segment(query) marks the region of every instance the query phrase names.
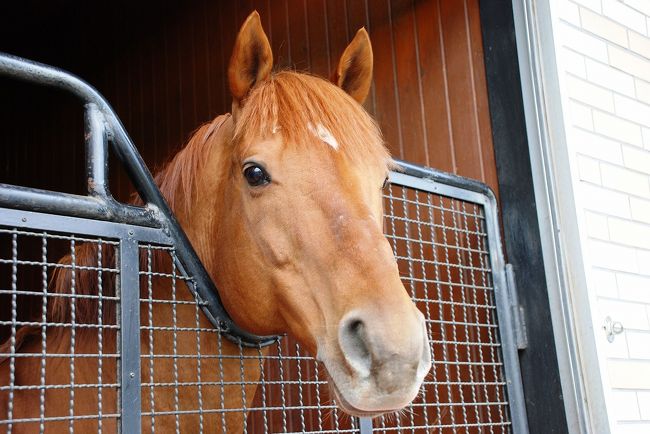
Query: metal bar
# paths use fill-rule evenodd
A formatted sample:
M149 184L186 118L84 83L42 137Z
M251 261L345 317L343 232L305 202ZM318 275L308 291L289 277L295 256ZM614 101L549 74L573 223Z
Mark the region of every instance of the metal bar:
M106 102L99 93L91 86L81 79L63 70L0 52L0 75L37 84L55 87L72 93L86 102L95 102L101 109Z
M108 186L108 145L104 118L102 114L95 103L87 103L85 106L85 133L86 155L86 177L88 193L91 196L98 196L106 199L111 197Z
M86 218L149 227L161 227L161 223L153 209L138 207L107 201L99 197L91 197L12 185L0 183L0 207Z
M365 417L361 417L360 419L359 417L359 422L360 434L371 434L373 431L373 423L371 418Z
M505 262L503 256L503 248L501 243L497 204L495 197L491 196L484 208L486 220L486 229L488 233L490 256L494 286L496 309L498 320L502 354L504 361L504 367L513 432L525 434L529 432L518 354L513 322L507 292L507 285L505 273Z
M444 196L462 200L479 204L485 204L485 193L476 192L456 185L445 183L449 180L437 180L432 177L422 177L420 173L409 171L404 171L404 173L396 172L390 172L389 179L391 183L405 186L426 191ZM460 178L458 181L464 181L464 178Z
M119 363L119 383L121 384L119 398L121 416L120 425L122 434L136 433L141 432L141 407L140 348L140 320L139 257L138 243L132 238L125 238L120 241L119 255L120 273L118 291L120 302L120 322L119 341L121 357Z
M10 227L23 228L27 230L43 230L53 233L72 233L80 235L98 236L117 239L130 236L140 241L168 245L173 245L173 240L158 229L118 223L99 221L91 219L45 214L34 212L0 208L0 224Z
M418 178L423 178L443 185L473 192L489 197L495 197L493 192L488 185L478 181L441 171L409 163L398 159L394 159L398 166L398 172L406 174ZM445 194L429 188L427 191L450 196L459 199L465 200L462 196L458 197L453 194ZM467 199L469 202L474 200Z

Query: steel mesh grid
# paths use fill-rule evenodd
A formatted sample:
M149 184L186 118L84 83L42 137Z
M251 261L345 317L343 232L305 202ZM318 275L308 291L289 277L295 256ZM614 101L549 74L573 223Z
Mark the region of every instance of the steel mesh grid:
M323 369L292 340L286 337L267 349L245 349L224 339L207 320L186 287L187 278L178 268L173 247L140 243L141 419L143 432L359 432L359 421L341 413L331 400ZM374 432L510 432L509 412L501 357L483 206L392 184L386 195L386 234L394 249L405 286L426 317L435 364L417 400L402 413L374 420ZM3 424L11 430L15 424L33 424L39 431L115 432L118 415L116 363L119 357L115 344L118 320L116 313L117 241L52 234L7 228L0 231L1 296L6 298L12 311L2 316L0 325L9 331L4 351L0 355L10 361L30 356L42 365L44 360L62 358L69 370L82 358L98 361L91 368L103 374L97 381L79 384L80 375L64 376L56 386L44 381L40 364L38 381L26 388L39 392L40 418L21 419L14 408ZM41 335L56 328L68 330L68 341L94 329L98 347L86 353L20 353L11 347L13 337L22 325L39 328ZM54 322L48 318L48 300L56 297L71 301L71 307L85 300L103 300L99 305L114 304L108 317L105 309L98 309L95 321L80 322L73 307L66 321ZM67 282L67 292L53 294L42 289L50 286L55 270L74 270ZM63 404L56 414L45 410L43 394L61 394ZM93 394L94 410L80 413L77 402ZM0 393L23 393L10 379ZM34 268L28 274L35 284L19 273L28 267ZM90 291L79 290L91 275ZM37 312L22 312L22 305L30 306ZM19 249L28 239L37 245ZM68 252L68 260L52 261ZM22 302L22 297L32 297L37 302ZM12 399L4 400L8 411Z
M114 432L119 416L116 397L119 386L116 369L120 357L116 349L119 325L118 309L119 300L114 281L119 272L116 264L117 244L114 240L0 226L0 343L0 415L0 432Z
M143 393L143 432L182 432L188 426L197 431L238 432L359 432L358 421L340 412L330 398L324 370L291 339L286 338L267 349L244 349L223 339L199 313L199 305L184 291L178 291L185 279L174 264L174 250L169 248L144 245L142 271L144 292L141 301L147 307L141 309L143 342L148 342L148 350L142 349ZM498 433L511 431L497 321L483 206L392 184L386 196L386 234L394 249L405 286L426 317L434 363L433 371L426 380L419 398L400 415L390 415L374 420L374 432L481 432ZM166 286L168 293L156 295L154 289ZM166 378L155 372L165 364ZM163 352L156 342L165 342Z
M425 314L433 359L433 368L423 385L419 398L407 408L401 417L383 417L374 423L375 432L493 433L511 432L504 369L499 338L494 291L484 210L481 205L441 196L398 185L391 185L385 196L385 231L397 258L402 280L420 310Z
M186 289L186 278L178 271L173 248L145 244L141 246L141 316L142 418L143 432L256 432L274 433L307 432L359 432L356 419L343 414L331 400L324 373L315 360L304 353L296 342L285 337L269 347L249 349L229 342L214 329L200 311L200 306Z

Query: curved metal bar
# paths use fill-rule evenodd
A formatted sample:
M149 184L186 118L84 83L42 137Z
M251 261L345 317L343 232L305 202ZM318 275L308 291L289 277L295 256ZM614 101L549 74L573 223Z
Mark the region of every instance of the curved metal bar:
M444 185L474 192L486 196L491 200L496 200L496 197L492 189L487 185L479 181L434 169L416 165L402 160L394 159L398 166L397 173L402 173L420 178L428 179Z
M110 105L97 90L81 79L65 71L0 52L0 75L41 85L55 87L69 92L80 98L86 107L86 124L92 133L87 138L87 165L90 197L86 197L4 185L0 185L0 204L14 208L35 211L48 211L63 215L82 216L131 224L161 227L175 241L181 268L193 279L189 289L202 306L204 312L213 325L232 341L248 347L257 347L271 344L276 341L276 336L258 336L246 331L233 322L223 306L216 287L201 262L154 181L152 176L122 124ZM131 208L115 201L109 193L106 181L106 159L105 142L110 142L114 151L146 206L143 215L138 216ZM97 132L97 128L102 120L106 131Z

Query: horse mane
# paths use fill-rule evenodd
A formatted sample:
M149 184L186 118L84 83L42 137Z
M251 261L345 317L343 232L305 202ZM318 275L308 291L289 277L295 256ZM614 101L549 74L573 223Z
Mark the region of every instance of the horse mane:
M391 167L392 163L376 124L363 108L342 90L321 78L303 73L282 71L275 73L267 80L255 86L246 100L233 133L233 153L244 153L247 144L260 137L266 137L276 132L281 132L286 146L304 146L314 142L314 127L318 125L328 130L341 146L337 149L354 162L373 161ZM198 128L186 144L156 175L154 179L174 213L189 207L196 192L197 177L214 146L222 141L224 133L223 127L230 114L220 116ZM103 296L109 298L101 304L105 324L115 323L117 302L109 299L116 294L115 274L96 270L100 247L94 242L78 243L75 248L75 295L97 296L100 283ZM49 285L49 293L66 295L72 292L72 258L69 253L59 261L60 267L55 269ZM79 324L98 324L99 304L97 298L81 297L74 301L75 322ZM52 323L70 323L73 314L69 296L53 297L48 301L47 320ZM117 267L114 245L103 243L101 254L103 267ZM169 266L165 251L156 250L154 254L154 267ZM148 263L145 250L141 255L141 270ZM130 202L136 205L143 205L142 200L135 194ZM141 291L147 286L141 281Z
M217 117L212 121L202 125L192 134L187 144L166 163L162 170L157 172L154 179L160 190L170 207L175 212L181 209L187 209L191 203L196 191L197 177L212 150L212 145L223 135L222 126L230 118L230 114L225 114ZM131 202L138 205L143 205L138 195L134 195Z
M383 141L379 128L371 116L351 97L341 89L322 78L308 74L291 71L282 71L272 74L270 78L256 85L246 98L234 131L233 142L243 146L235 146L236 157L241 157L248 144L260 137L267 137L276 132L282 135L285 146L307 146L313 143L314 129L320 126L332 134L338 143L340 152L356 164L370 162L391 166L392 161Z

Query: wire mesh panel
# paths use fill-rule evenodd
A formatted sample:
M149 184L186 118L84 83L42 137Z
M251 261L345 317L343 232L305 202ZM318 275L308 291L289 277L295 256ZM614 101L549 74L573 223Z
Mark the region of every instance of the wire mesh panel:
M89 431L114 430L119 413L116 396L119 387L116 371L119 355L116 348L119 326L119 300L115 284L119 270L116 265L117 245L115 240L96 237L85 237L74 234L29 230L0 226L0 295L2 344L0 348L0 396L5 417L0 422L2 432L60 432L78 430Z
M226 339L212 327L200 310L200 306L186 289L184 282L187 278L177 269L174 248L141 244L141 312L142 420L143 432L250 432L254 433L319 432L358 432L357 421L339 411L330 396L325 377L314 359L306 355L292 339L284 338L270 346L262 348L245 348Z
M200 306L185 288L186 277L177 269L174 248L141 244L141 314L143 431L148 432L248 432L257 433L316 432L360 432L360 421L341 412L330 395L325 369L305 353L293 339L286 337L267 348L244 348L221 337L200 312ZM416 401L400 414L387 415L372 422L375 432L503 433L512 431L501 343L486 217L483 204L448 197L393 183L385 194L386 234L393 247L405 286L426 318L434 365Z
M433 359L433 369L423 385L420 399L416 400L400 418L383 417L375 425L379 432L421 432L476 433L485 432L496 433L511 432L504 368L502 359L487 232L483 207L477 204L420 191L405 186L391 185L387 195L386 232L397 258L402 280L420 310L425 314Z
M19 216L37 214L0 209L0 337L4 342L0 347L0 429L9 432L115 432L119 431L155 433L214 432L286 433L297 432L368 432L369 423L339 411L330 393L325 369L287 336L264 348L249 348L226 339L203 313L203 301L191 293L192 278L184 273L174 245L160 230L42 214L37 226ZM417 306L425 315L434 365L415 401L401 412L372 420L374 433L495 433L518 432L515 416L522 403L512 401L512 385L519 382L507 357L515 353L504 327L500 274L492 211L483 196L397 174L385 193L385 231L398 262L401 278Z

